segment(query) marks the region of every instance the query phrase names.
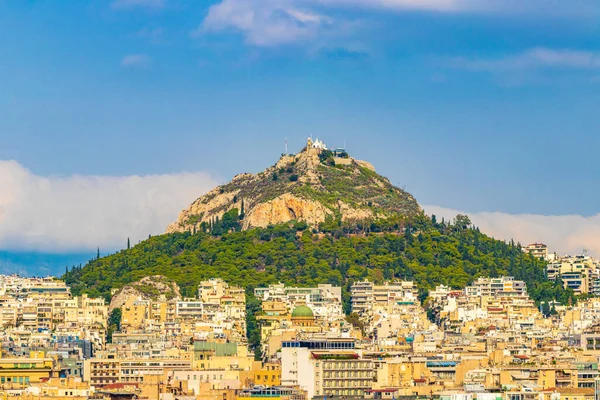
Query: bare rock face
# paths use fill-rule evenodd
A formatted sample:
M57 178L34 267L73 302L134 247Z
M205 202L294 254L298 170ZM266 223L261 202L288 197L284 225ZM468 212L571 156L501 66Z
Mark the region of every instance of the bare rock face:
M305 222L312 227L317 227L329 217L339 218L343 221L363 220L385 218L395 214L414 215L423 212L415 199L408 193L392 185L388 179L377 174L372 164L352 158L346 153L332 152L325 149L323 143L316 144L309 140L306 147L297 155L283 155L276 164L257 174L244 173L236 175L231 182L218 187L196 200L186 209L181 212L177 221L168 226L166 233L199 231L219 220L223 220L224 214L229 213L228 221L232 219L230 211L236 210L241 228L264 227L296 220Z
M182 211L179 216L178 221L172 224L167 227L166 233L170 233L188 230L181 228L187 225L198 226L203 222L208 222L214 218L221 218L224 213L229 210L229 206L240 190L224 193L220 193L219 188L211 190L208 194L197 200L187 209Z
M109 307L109 311L123 306L129 298L140 298L146 300L162 300L181 299L181 294L178 285L174 282L163 276L159 275L155 275L142 278L141 280L125 286L112 296Z
M317 225L325 220L326 216L333 213L317 201L306 200L287 193L265 203L258 204L246 217L243 222L243 227L246 229L250 227L265 227L272 225L289 222L294 220L303 221L310 225Z

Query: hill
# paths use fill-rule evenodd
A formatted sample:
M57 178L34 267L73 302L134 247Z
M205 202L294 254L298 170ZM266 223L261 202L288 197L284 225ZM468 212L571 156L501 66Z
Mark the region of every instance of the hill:
M218 234L203 232L193 234L189 232L168 234L153 237L128 250L88 262L83 268L77 267L65 274L64 278L75 294L82 293L109 298L111 289L123 287L149 275L161 275L178 282L183 296L195 295L198 282L213 277L220 277L233 284L247 288L249 293L254 287L280 282L290 285L304 286L328 283L343 286L344 302L348 305L350 287L353 282L367 278L376 282L395 277L416 281L422 291L422 297L439 283L461 289L479 276L492 276L511 275L526 282L531 296L537 301L556 299L566 304L573 293L545 279L545 263L524 253L518 244L502 242L486 236L477 229L468 227L469 220L459 216L453 223L436 221L422 214L399 223L373 222L367 226L342 226L324 227L318 233L302 222Z
M275 165L256 175L244 174L202 196L180 214L178 221L169 226L166 234L150 238L134 247L103 258L98 258L66 272L63 278L72 288L74 294L87 293L92 296L103 296L109 301L112 289L156 291L156 287L135 283L146 277L160 275L163 283L173 281L179 285L182 296L196 296L199 281L216 277L247 289L248 338L257 350L260 336L255 317L261 306L252 294L255 287L281 282L288 285L309 286L325 283L341 286L345 311L349 312L350 288L354 282L366 279L379 283L393 278L417 281L422 301L438 283L461 289L480 276L511 275L526 282L531 297L538 302L555 299L564 304L574 299L573 291L564 289L561 282L548 282L545 277L545 263L523 252L518 244L495 240L482 233L464 216L457 216L454 221L438 221L425 215L412 195L395 187L385 178L377 174L369 163L351 158L345 151L330 151L311 141L297 156L284 155Z
M555 299L564 302L573 294L545 280L545 263L523 253L518 245L495 240L474 229L467 217L459 216L451 223L426 217L412 195L391 185L389 180L377 174L369 163L353 159L343 150L330 151L320 142L309 139L305 148L296 155L283 155L275 165L256 175L243 174L196 200L163 235L151 238L134 247L72 269L64 277L75 293L86 292L92 295L110 297L111 289L120 289L148 276L159 275L177 282L183 296L194 296L199 281L214 277L220 277L233 284L248 288L279 282L303 286L327 282L344 287L345 301L352 282L368 278L376 282L397 278L416 281L423 293L441 283L460 289L479 276L512 275L527 282L530 294L537 301Z
M414 216L422 212L412 195L392 185L388 179L377 174L371 164L351 157L343 150L329 151L319 142L314 143L309 139L306 147L296 155L283 155L276 164L257 174L239 174L229 183L218 187L196 200L186 209L182 211L177 221L167 228L167 233L207 230L207 226L223 219L225 214L234 210L242 217L240 221L241 229L274 225L291 221L303 221L314 227L328 220L339 220L346 223L400 216Z

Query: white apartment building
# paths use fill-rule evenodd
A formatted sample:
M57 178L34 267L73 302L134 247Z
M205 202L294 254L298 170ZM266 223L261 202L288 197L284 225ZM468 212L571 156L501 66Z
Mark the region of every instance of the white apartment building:
M513 277L507 276L495 278L478 278L472 285L465 288L465 294L469 297L473 297L490 296L494 297L499 296L527 296L527 289L524 281L516 280Z
M416 285L411 281L403 281L388 283L387 282L382 285L377 285L368 281L354 283L351 288L351 302L352 312L361 315L367 315L372 311L374 307L388 307L398 302L416 302L418 299L418 293Z

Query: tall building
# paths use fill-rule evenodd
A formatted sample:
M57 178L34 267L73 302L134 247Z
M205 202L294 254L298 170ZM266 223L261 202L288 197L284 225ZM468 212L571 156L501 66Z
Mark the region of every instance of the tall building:
M312 400L313 396L343 397L347 399L358 398L364 398L365 391L372 389L374 369L372 360L363 358L355 349L354 339L314 339L312 340L283 342L282 346L281 365L282 372L281 379L283 385L290 386L297 386L301 389L307 391L308 398Z

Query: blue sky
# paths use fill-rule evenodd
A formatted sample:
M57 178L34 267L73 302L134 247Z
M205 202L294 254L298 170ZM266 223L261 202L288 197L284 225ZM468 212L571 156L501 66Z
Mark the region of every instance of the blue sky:
M172 197L152 203L128 222L136 239L155 232L193 197L190 187L200 193L240 172L256 172L273 163L282 151L287 136L291 150L298 150L309 134L324 139L329 145L345 145L355 157L369 160L394 183L412 192L422 204L481 216L493 211L499 220L485 220L496 235L522 235L522 240L544 240L545 231L562 230L590 236L574 219L557 225L546 222L533 230L498 229L511 215L572 216L596 233L599 162L600 124L597 112L600 101L600 2L593 0L501 0L228 0L193 2L178 0L128 0L77 2L0 2L0 159L16 178L6 179L15 192L0 194L0 247L11 250L75 252L101 245L112 250L130 234L124 226L123 231L96 234L92 222L86 243L55 234L59 227L81 238L80 228L58 205L32 220L37 198L101 215L119 215L139 203L123 205L131 197L152 198L158 183L172 178ZM29 206L14 207L16 193L28 193ZM552 240L572 243L564 251L586 245L564 236ZM143 183L131 190L132 177L140 177ZM30 229L38 220L43 228ZM63 199L57 192L74 194ZM122 197L111 195L122 188Z

